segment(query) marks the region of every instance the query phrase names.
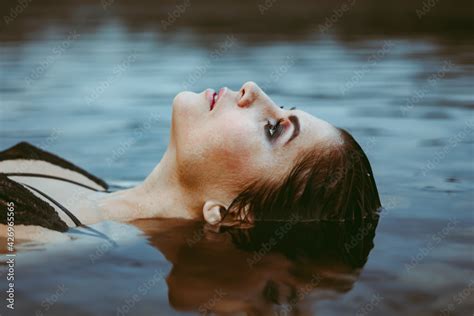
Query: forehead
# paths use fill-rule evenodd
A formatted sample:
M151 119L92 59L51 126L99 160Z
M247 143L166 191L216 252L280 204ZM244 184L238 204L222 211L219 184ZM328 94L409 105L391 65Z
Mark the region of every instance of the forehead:
M312 146L323 143L334 143L343 142L338 129L328 122L324 120L303 111L297 110L294 113L298 118L300 122L300 135L293 141L299 146L305 145Z
M300 125L300 132L298 136L289 143L279 148L280 152L278 162L281 167L277 169L283 174L287 174L299 157L310 150L321 148L321 150L324 150L325 146L333 144L342 143L342 139L338 129L331 124L306 112L299 110L293 110L290 115L294 115L298 118ZM273 176L281 175L279 172L275 171Z

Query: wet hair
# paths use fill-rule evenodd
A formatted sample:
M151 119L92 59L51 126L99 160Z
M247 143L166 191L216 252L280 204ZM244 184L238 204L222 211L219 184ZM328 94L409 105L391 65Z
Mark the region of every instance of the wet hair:
M342 142L335 144L329 144L323 150L319 148L309 151L300 158L287 176L278 182L272 181L257 181L249 185L231 204L227 214L251 214L253 225L242 228L234 226L227 229L236 245L247 251L263 252L276 250L291 258L307 257L320 260L340 261L353 267L363 267L372 248L381 206L377 188L369 161L361 147L347 131L339 129Z
M293 260L310 260L314 263L318 262L330 265L338 265L343 264L353 268L360 268L364 266L374 245L375 232L378 224L378 218L366 219L358 223L346 222L323 221L291 222L272 221L258 222L250 228L229 227L225 231L230 234L233 243L240 249L254 254L246 261L251 266L256 265L262 256L270 252L278 252Z
M343 129L339 129L342 142L335 144L328 144L324 149L318 148L309 151L300 158L286 177L280 181L270 180L258 180L252 183L239 194L229 207L229 213L238 214L250 214L255 222L264 221L288 221L295 220L299 222L312 221L358 222L377 217L381 205L376 184L369 161L361 147L349 133Z

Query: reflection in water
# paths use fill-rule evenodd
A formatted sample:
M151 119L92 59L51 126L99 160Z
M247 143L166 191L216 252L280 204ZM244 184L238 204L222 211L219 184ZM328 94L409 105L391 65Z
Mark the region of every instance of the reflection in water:
M244 310L249 315L268 315L272 313L278 313L282 315L302 315L311 314L313 304L319 299L333 297L339 293L345 293L353 287L373 245L377 220L365 223L359 226L332 222L259 224L250 229L232 229L218 234L200 223L174 220L156 221L141 220L133 224L143 230L152 245L158 248L173 265L166 279L168 287L170 304L176 309L182 311L196 311L202 313L233 313Z

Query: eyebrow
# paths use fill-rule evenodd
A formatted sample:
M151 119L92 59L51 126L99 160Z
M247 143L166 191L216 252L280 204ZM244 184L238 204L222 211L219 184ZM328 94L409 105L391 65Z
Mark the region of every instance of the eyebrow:
M294 115L292 115L287 118L290 120L294 127L293 132L291 136L286 143L287 144L289 143L295 138L299 135L300 131L300 123L298 117Z

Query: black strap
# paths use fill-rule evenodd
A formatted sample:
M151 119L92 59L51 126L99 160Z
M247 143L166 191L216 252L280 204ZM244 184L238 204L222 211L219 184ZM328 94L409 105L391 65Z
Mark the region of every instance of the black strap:
M38 193L43 196L49 200L58 207L67 215L68 215L75 225L79 227L84 226L76 216L65 207L51 197L46 194L38 189L23 183L21 183L21 184L30 189Z
M34 191L38 193L46 198L61 209L64 213L69 216L76 226L90 231L94 233L96 237L100 237L103 238L109 242L114 246L117 246L117 243L113 240L103 233L91 227L85 225L81 223L79 219L70 211L65 207L55 200L40 190L23 183L21 183L21 184Z
M76 181L64 178L50 175L31 173L20 173L16 172L14 173L3 173L7 176L16 176L31 177L35 177L53 179L71 183L88 189L97 192L103 192L107 193L111 191L105 190L99 190L84 184L77 182Z
M38 189L24 183L17 182L43 196L54 204L60 209L73 221L76 226L81 228L86 229L94 233L97 237L101 237L105 239L115 246L117 245L116 242L111 239L103 233L95 229L85 225L81 223L81 222L74 214L61 204L45 193ZM110 192L107 190L99 190L72 180L67 179L59 177L41 174L27 173L3 173L7 176L15 176L38 177L54 179L67 182L78 185L85 188L98 192Z

